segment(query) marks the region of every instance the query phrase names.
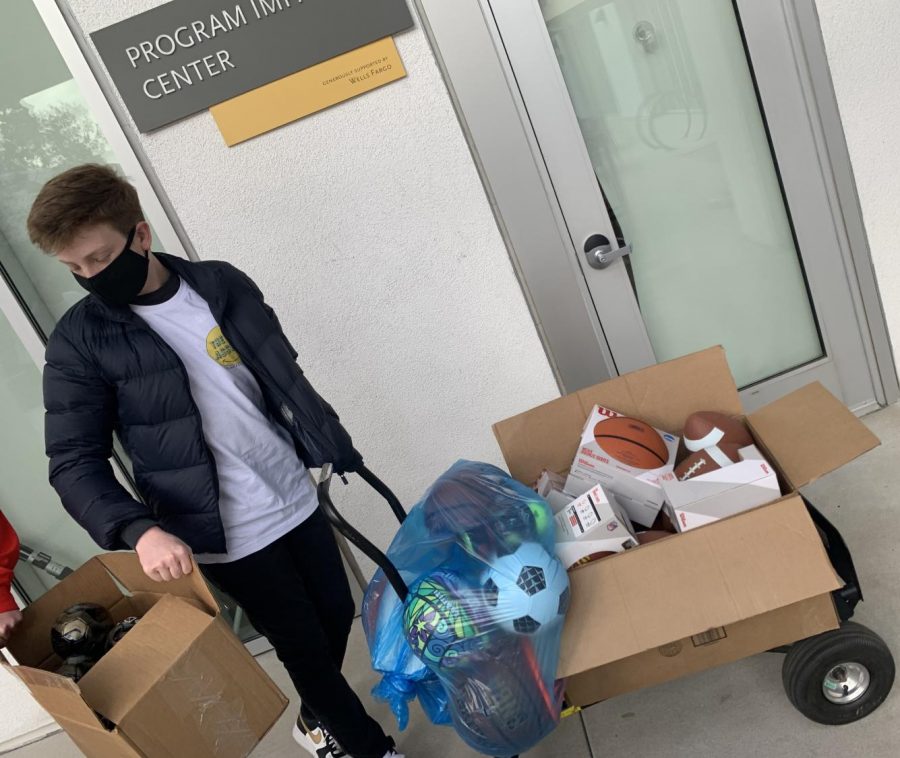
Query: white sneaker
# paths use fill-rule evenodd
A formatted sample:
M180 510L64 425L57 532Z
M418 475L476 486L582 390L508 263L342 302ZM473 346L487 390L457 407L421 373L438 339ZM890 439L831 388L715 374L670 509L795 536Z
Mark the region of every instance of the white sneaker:
M302 747L317 758L349 758L348 754L342 749L330 734L319 726L311 730L303 721L299 715L292 732L294 740Z
M402 754L398 753L394 750L390 750L383 758L404 758L406 757Z

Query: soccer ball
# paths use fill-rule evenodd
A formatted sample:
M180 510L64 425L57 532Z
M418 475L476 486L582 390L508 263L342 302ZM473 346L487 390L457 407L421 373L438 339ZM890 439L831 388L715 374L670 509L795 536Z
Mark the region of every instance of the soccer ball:
M60 675L71 679L77 683L93 666L95 662L77 658L64 661L62 665L56 669L56 673Z
M407 640L415 653L427 666L454 666L464 655L474 649L477 644L478 633L471 615L460 596L460 580L452 571L436 570L422 579L411 588L404 610L403 623Z
M131 616L117 623L107 635L107 649L110 650L138 623L139 617Z
M108 611L102 606L91 603L81 603L66 609L56 620L50 632L52 649L59 657L68 662L89 661L95 662L106 652L107 638L115 623Z
M562 621L569 605L570 594L568 577L561 563L538 543L526 541L514 553L496 558L491 565L483 585L484 599L495 621L506 630L521 634L533 634L551 627Z

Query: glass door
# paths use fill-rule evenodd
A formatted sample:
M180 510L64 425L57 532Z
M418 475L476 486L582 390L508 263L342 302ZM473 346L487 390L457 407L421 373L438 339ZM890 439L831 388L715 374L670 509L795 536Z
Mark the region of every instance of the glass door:
M490 0L491 7L612 356L620 373L721 343L749 408L810 381L820 380L853 408L872 404L875 393L824 177L790 25L780 0ZM597 261L598 249L611 257Z

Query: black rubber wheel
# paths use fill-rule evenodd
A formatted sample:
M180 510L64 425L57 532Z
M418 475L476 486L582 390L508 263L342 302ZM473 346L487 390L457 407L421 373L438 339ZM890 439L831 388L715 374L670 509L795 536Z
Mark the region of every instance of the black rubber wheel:
M847 621L840 629L798 642L788 652L783 665L783 683L789 700L803 715L816 722L828 725L841 725L851 723L866 717L883 703L892 688L895 675L894 659L886 644L878 635L862 625Z

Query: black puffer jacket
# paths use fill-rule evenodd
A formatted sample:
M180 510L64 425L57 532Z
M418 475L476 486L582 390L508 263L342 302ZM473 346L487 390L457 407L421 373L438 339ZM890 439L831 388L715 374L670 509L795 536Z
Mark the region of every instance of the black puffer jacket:
M126 549L121 533L129 524L148 519L185 541L196 552L225 553L225 538L218 507L218 481L213 457L205 442L199 413L192 398L184 366L171 348L128 308L113 308L90 295L65 313L48 341L44 375L45 431L51 481L66 509L105 550ZM231 264L216 262L191 263L176 257L157 254L165 266L183 279L205 299L222 331L260 383L270 414L292 434L300 458L311 469L331 461L338 472L355 470L363 463L333 409L317 394L295 362L297 354L287 340L276 317L253 282ZM110 462L114 431L132 460L138 490L145 503L136 501L116 480Z

